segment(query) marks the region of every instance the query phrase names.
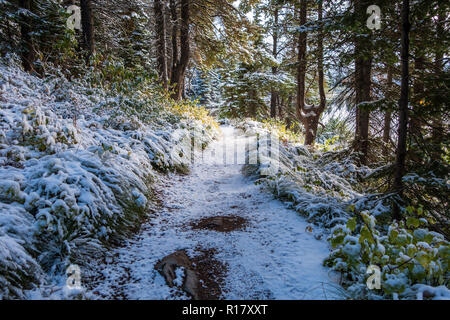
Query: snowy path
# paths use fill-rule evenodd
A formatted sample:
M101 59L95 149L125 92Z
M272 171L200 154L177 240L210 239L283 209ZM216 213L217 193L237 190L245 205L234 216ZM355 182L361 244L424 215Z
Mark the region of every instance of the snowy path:
M99 267L102 275L91 291L92 298L145 299L182 299L188 297L178 289L168 288L164 279L154 268L157 261L177 250L185 249L189 256L194 256L202 249L214 249L214 259L226 264L227 272L223 279L222 298L229 299L329 299L335 297L334 283L321 263L329 251L326 241L315 239L314 234L305 229L310 225L295 212L286 208L280 201L273 199L272 195L263 191L249 179L242 175L240 165L216 165L196 164L189 176L170 175L165 183L163 194L164 208L152 217L135 238L128 241L125 246L114 250L108 263ZM190 223L213 216L240 216L248 221L245 229L229 232L193 229ZM233 138L233 128L224 128L224 138L217 142L216 147Z

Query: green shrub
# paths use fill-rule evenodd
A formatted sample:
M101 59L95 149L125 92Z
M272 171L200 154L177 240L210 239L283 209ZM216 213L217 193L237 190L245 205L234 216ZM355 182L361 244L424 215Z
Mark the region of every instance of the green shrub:
M356 215L345 223L334 227L329 240L334 250L324 263L334 270L343 273L343 285L351 289L362 288L368 277L366 270L371 265L379 265L381 272L381 289L375 292L383 296L390 295L398 296L406 293L406 289L418 283L435 286L448 285L448 277L450 249L449 244L441 234L431 231L424 227L428 223L427 219L410 217L404 222L394 222L385 230L377 230L376 225L376 218L366 211L358 213L352 209ZM360 290L358 294L367 295L367 290Z

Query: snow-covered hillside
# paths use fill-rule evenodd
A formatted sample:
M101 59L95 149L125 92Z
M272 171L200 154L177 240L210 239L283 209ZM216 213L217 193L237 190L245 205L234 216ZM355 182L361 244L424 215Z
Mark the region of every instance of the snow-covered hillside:
M144 123L135 117L129 117L120 113L121 104L127 104L118 97L109 97L102 90L74 85L63 78L40 79L25 73L11 63L0 67L0 298L23 298L23 290L46 282L50 275L63 273L70 263L82 263L87 256L98 254L105 246L129 234L147 214L155 202L152 185L160 172L173 171L188 172L189 159L182 152L190 153L190 145L180 143L194 131L207 131L202 137L208 144L214 132L200 121L175 116L162 110L156 121ZM109 102L113 107L105 107Z
M389 298L422 299L425 291L427 298L442 299L450 299L450 291L444 283L448 282L449 262L449 244L442 234L433 231L428 228L428 221L423 217L419 219L410 218L403 222L394 222L387 226L376 225L391 215L390 203L392 199L390 194L367 192L367 181L382 168L371 169L365 166L357 166L357 155L349 149L323 152L287 141L280 144L277 167L279 170L271 173L265 169L265 165L246 165L246 173L259 177L258 182L265 186L292 208L307 218L307 221L324 228L333 250L323 264L342 274L341 283L346 289L348 297L355 298L384 299ZM272 128L254 121L246 121L237 125L250 136L257 134L262 136ZM367 284L368 275L367 271L370 266L377 266L380 271L381 286L382 290L369 290ZM418 217L423 216L423 209L410 207L406 210L417 213ZM256 144L248 151L255 154ZM263 151L267 157L268 150ZM260 144L267 145L265 140Z

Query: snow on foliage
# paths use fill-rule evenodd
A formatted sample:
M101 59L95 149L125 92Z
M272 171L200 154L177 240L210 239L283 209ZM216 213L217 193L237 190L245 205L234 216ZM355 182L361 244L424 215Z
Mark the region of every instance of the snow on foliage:
M329 240L333 250L324 263L342 274L343 284L347 289L347 294L352 298L369 298L374 299L387 298L420 299L424 298L443 299L450 299L450 291L447 287L449 271L449 244L441 234L426 229L426 219L409 218L403 223L377 227L377 217L384 217L390 214L389 195L377 194L364 194L361 181L380 170L356 165L356 155L347 150L322 152L309 150L304 146L291 141L283 140L279 147L279 161L276 166L279 170L268 174L262 163L245 167L248 174L257 174L259 178L257 181L267 187L278 197L286 201L290 206L313 222L329 229ZM381 266L382 286L380 290L370 291L366 284L368 276L366 272L370 265ZM271 128L257 122L246 120L238 126L249 135L265 136ZM419 216L423 216L423 209L406 208ZM256 152L256 146L250 146L248 153L250 157ZM260 145L266 145L266 141L260 141Z
M98 252L107 244L124 237L146 214L147 210L153 205L152 184L158 173L170 170L186 172L189 166L190 143L178 143L189 139L193 131L208 131L208 135L203 135L205 144L210 141L214 132L201 121L182 116L173 121L174 116L169 110L154 123L143 122L138 119L104 107L113 99L101 90L74 85L63 78L52 78L40 79L25 73L10 61L6 64L0 64L0 201L0 298L24 298L24 290L44 283L49 279L48 275L61 274L70 263L83 263L83 259Z
M278 166L280 170L275 174L263 177L258 181L262 182L269 188L279 197L285 199L294 208L298 211L308 216L309 220L313 221L320 222L326 226L331 226L347 215L347 201L361 195L352 188L352 184L345 177L352 174L348 171L333 172L333 170L327 170L326 166L330 166L329 162L322 159L314 160L313 154L301 144L293 143L281 144L279 150L279 162ZM262 136L268 130L262 127L260 123L247 121L242 125L242 129L246 132L251 135L258 133ZM256 169L252 166L248 166L247 169ZM250 152L255 151L250 148Z

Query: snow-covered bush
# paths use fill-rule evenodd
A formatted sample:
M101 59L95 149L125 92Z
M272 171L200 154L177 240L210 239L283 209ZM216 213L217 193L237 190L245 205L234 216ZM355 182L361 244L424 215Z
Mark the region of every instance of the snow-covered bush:
M356 165L358 156L348 149L321 152L317 150L308 149L294 140L284 139L279 145L278 170L270 172L264 169L264 164L245 165L246 173L258 175L257 182L263 185L310 221L325 228L325 233L331 233L329 240L333 250L325 264L343 275L343 286L347 288L350 297L357 298L437 298L450 297L448 288L449 270L449 243L445 240L443 235L429 230L429 226L434 223L421 206L417 209L406 207L407 218L405 223L391 223L390 206L394 196L388 193L366 193L368 178L375 179L380 171L387 170L386 166L373 169ZM263 124L253 121L246 121L237 125L249 135L258 135L262 137L273 129L279 131L277 127L273 128L267 123ZM378 265L382 271L382 286L380 290L370 292L366 284L367 277L366 270L371 265ZM250 145L249 155L255 157L257 145ZM435 184L440 186L443 182L436 178ZM260 145L266 145L266 141L260 141ZM406 184L410 177L405 176Z
M347 207L350 200L362 195L353 189L353 182L346 176L360 176L360 169L349 164L346 170L338 171L329 169L332 165L332 161L326 161L313 151L309 150L300 143L280 140L279 148L278 171L272 174L263 176L258 180L271 190L278 197L286 201L296 210L307 217L311 221L327 226L331 226L348 216ZM258 135L262 137L271 129L265 124L247 121L239 126L250 135ZM257 170L259 174L260 167L247 164L246 169L251 171ZM251 145L249 152L255 152L256 145ZM264 140L260 142L265 146Z
M0 202L0 299L15 297L23 297L23 289L30 289L32 284L38 282L43 273L42 269L33 257L35 250L35 244L32 240L33 230L33 216L25 210L21 204L12 202L11 204Z
M214 122L204 111L196 110L194 105L176 109L172 100L162 105L160 96L156 98L157 102L152 102L149 90L144 96L134 92L131 96L112 97L107 91L69 82L62 77L50 77L40 79L23 72L13 61L0 65L0 298L23 297L25 289L45 283L51 274L62 274L70 263L82 264L91 256L98 255L107 245L115 243L133 230L146 215L149 208L156 205L152 187L159 172L176 171L186 172L190 166L191 138L196 132L204 131L202 145L209 143L216 132L217 127ZM145 117L138 117L139 112L146 113ZM185 144L179 143L186 140L190 142Z
M353 211L356 215L345 223L334 227L330 239L333 251L325 263L333 269L342 273L344 281L352 295L358 297L382 297L386 295L395 297L414 298L418 288L417 284L425 284L433 286L443 286L448 285L450 249L449 243L441 234L430 231L420 225L428 223L422 219L408 218L406 223L392 223L388 228L387 235L376 229L376 218L368 212L361 212ZM368 276L366 272L370 265L375 265L381 268L381 289L373 291L368 290L366 283Z

